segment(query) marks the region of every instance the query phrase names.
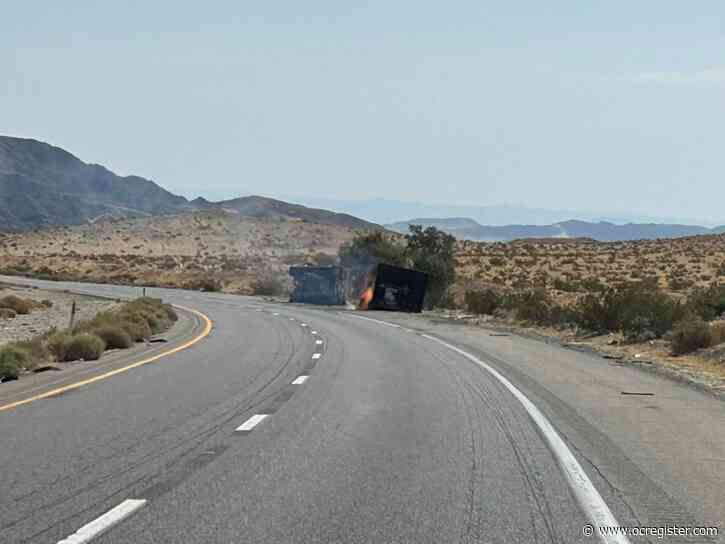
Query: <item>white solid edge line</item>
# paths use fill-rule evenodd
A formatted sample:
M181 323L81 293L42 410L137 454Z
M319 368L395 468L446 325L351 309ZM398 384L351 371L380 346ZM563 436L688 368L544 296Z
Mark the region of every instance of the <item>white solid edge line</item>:
M83 544L88 542L94 538L99 536L126 518L145 505L147 501L142 499L129 499L124 501L98 518L90 522L65 539L58 542L58 544Z
M384 325L395 328L402 328L400 325L384 321L366 317L357 315L349 315L349 317L365 320Z
M314 342L318 345L319 345L323 344L323 340L319 339Z
M304 383L310 377L307 375L300 375L291 383L294 385L300 385Z
M270 415L268 414L255 414L242 424L235 430L241 432L246 431L250 431Z
M594 526L595 532L601 541L607 544L630 544L629 540L625 535L619 534L604 535L599 532L598 527L613 527L620 526L609 508L571 451L542 412L515 386L505 377L485 362L463 350L438 338L425 334L420 335L425 338L436 342L461 355L480 366L498 380L523 406L541 432L561 469L581 508ZM400 328L400 326L380 320L359 316L349 316L360 319L364 319L384 325Z
M515 386L505 377L492 367L480 359L457 347L433 336L422 334L421 336L436 342L476 363L496 378L521 403L541 432L549 446L584 512L595 527L595 532L604 543L611 544L629 544L629 539L624 535L603 535L597 531L599 527L613 527L620 526L609 508L571 451L542 412Z
M315 353L312 355L312 359L319 359L321 357L321 353Z

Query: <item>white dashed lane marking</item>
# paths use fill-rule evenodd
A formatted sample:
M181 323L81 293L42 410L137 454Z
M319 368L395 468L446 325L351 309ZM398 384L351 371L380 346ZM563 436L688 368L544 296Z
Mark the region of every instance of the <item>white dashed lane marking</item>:
M301 323L302 328L303 327L307 327L308 325L305 323Z
M317 341L316 339L316 344L319 345L323 344L323 340L318 339Z
M129 499L121 503L98 518L85 525L79 529L73 534L57 544L84 544L99 536L135 512L146 504L147 500L137 500Z
M318 333L318 332L313 330L312 332L311 330L311 334L313 335L317 335Z
M315 353L312 355L312 359L319 359L321 356L321 354L319 353Z
M246 432L250 431L270 415L268 414L255 414L235 430L241 432Z
M294 385L300 385L304 383L310 377L307 375L301 375L295 379L292 383Z

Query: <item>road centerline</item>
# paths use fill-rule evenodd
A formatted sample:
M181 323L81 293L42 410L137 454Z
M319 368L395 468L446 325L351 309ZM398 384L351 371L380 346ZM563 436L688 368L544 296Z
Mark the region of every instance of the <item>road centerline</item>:
M248 432L255 428L259 424L269 416L269 414L255 414L238 427L236 429L237 432Z
M143 499L128 499L94 520L85 525L68 537L58 542L58 544L84 544L99 536L131 515L146 504L147 501Z

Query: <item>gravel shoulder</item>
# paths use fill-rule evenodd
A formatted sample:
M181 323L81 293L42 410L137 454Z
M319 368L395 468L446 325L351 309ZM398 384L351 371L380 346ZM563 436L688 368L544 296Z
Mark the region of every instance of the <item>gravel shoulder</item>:
M427 311L417 315L408 315L392 313L381 313L380 318L392 321L422 320L434 325L451 325L464 327L475 334L478 330L483 337L491 334L514 335L580 352L599 356L607 360L611 366L628 367L655 374L691 387L725 401L725 349L723 345L683 356L673 356L669 351L668 343L662 340L657 340L644 343L627 343L621 335L581 336L572 331L541 327L531 327L505 320L495 319L491 316L477 316L458 311Z
M52 307L34 309L30 314L17 316L11 319L0 319L0 346L11 342L27 340L35 336L46 332L53 328L64 329L69 326L72 304L76 303L76 322L91 319L100 312L114 309L119 304L107 299L58 291L31 288L0 283L0 298L9 295L14 295L39 302L46 300L52 302Z

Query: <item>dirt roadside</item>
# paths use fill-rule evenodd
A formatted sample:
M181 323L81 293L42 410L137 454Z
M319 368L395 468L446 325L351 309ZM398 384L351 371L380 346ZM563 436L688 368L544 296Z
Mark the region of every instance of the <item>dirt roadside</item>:
M462 311L441 311L426 311L418 317L432 324L453 324L478 329L483 333L509 335L517 335L574 350L596 354L608 359L611 365L629 367L664 376L672 380L683 383L725 401L725 346L722 345L683 356L673 356L669 351L669 343L663 340L656 340L644 343L627 343L622 336L613 334L594 336L579 336L574 331L540 327L530 327L512 321L496 319L490 316L473 315ZM393 315L382 314L374 316L386 320Z
M14 295L26 299L30 299L38 303L48 301L53 306L35 308L29 314L17 316L11 319L0 319L0 346L11 342L27 340L39 334L43 334L53 328L62 329L69 328L71 309L74 301L76 305L75 322L92 319L97 313L114 309L118 304L111 300L89 296L51 290L45 290L0 283L0 298L10 295Z

